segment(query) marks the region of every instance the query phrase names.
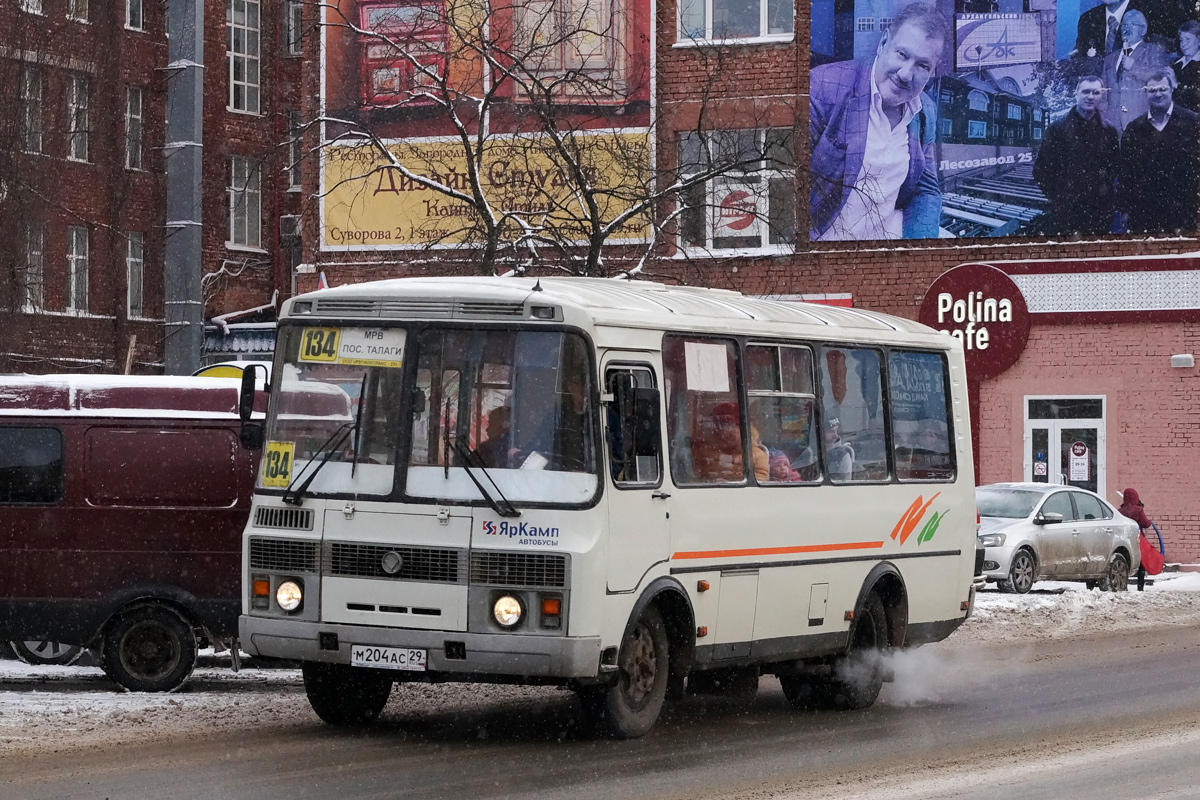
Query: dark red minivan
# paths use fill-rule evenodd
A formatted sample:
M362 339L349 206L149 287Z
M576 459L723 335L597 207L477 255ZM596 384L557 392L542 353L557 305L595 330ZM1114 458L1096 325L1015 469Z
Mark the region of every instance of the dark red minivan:
M258 454L240 446L238 409L240 380L218 378L55 375L51 376L0 376L0 640L43 640L94 649L105 672L121 686L134 691L172 691L183 684L194 669L198 648L210 645L222 650L236 633L238 622L241 536L249 511Z

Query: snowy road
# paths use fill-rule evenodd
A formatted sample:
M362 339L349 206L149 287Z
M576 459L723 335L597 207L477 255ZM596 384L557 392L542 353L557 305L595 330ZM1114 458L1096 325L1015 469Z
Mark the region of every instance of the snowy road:
M0 661L0 797L143 797L260 797L289 787L290 798L323 797L335 789L347 797L555 797L669 797L684 794L754 798L993 797L999 781L1008 797L1040 797L1057 779L1061 799L1086 785L1085 776L1112 789L1130 777L1129 764L1174 763L1200 746L1200 630L1200 574L1179 574L1160 581L1144 594L1104 595L1069 584L1039 584L1037 593L1022 597L984 592L975 617L948 641L899 658L896 677L874 709L856 714L799 714L787 708L775 680L764 678L754 705L693 697L669 712L658 729L641 742L595 742L584 737L578 707L569 694L554 689L410 685L396 690L380 725L367 734L331 730L315 720L304 698L296 671L200 669L185 691L167 696L122 694L92 668L36 668ZM1188 770L1150 785L1191 797ZM173 792L161 788L172 775L184 779Z

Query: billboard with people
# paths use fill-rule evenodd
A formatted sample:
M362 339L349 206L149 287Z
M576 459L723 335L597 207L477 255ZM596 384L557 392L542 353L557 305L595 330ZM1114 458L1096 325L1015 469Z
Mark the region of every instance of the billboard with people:
M1194 7L1182 0L813 0L810 88L810 241L830 241L1015 236L1178 234L1197 230L1197 106L1200 95L1200 27Z

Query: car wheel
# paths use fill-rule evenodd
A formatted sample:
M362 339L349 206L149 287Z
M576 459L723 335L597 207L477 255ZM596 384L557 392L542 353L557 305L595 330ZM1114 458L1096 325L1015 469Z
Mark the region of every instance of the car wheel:
M197 639L191 624L173 607L155 603L120 610L106 626L100 653L102 670L114 681L129 691L146 692L171 692L182 686L194 670L197 654Z
M615 738L628 739L644 736L657 721L666 697L669 671L669 644L665 628L658 610L651 605L624 637L619 651L617 679L610 685L602 687L590 687L581 691L580 696L600 731Z
M384 671L353 667L345 664L333 664L306 662L301 666L305 691L311 706L319 718L329 724L339 726L353 726L364 725L375 720L387 704L393 685L393 679Z
M1032 554L1027 550L1023 549L1015 553L1011 562L1008 580L1002 583L1003 590L1022 594L1028 593L1036 579L1036 564Z
M1130 564L1124 555L1120 553L1114 553L1110 559L1104 574L1097 583L1101 591L1124 592L1128 590L1130 570Z
M27 664L34 665L55 665L68 666L79 660L85 649L78 646L40 640L15 640L8 643L19 660Z

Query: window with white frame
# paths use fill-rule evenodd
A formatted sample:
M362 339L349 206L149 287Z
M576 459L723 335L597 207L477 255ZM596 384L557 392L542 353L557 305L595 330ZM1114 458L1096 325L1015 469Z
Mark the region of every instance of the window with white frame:
M81 313L88 311L89 230L82 226L70 226L67 230L67 267L66 310Z
M30 311L41 310L44 306L44 248L45 228L43 224L38 222L27 223L25 234L25 269L22 277L23 303L25 310Z
M144 30L144 17L143 0L126 0L126 20L125 24L126 28L139 31Z
M301 189L303 146L303 130L300 113L292 110L289 114L289 145L288 152L289 162L287 166L288 184L289 191L296 191Z
M680 176L684 181L704 177L685 191L680 222L681 242L685 249L722 250L791 250L795 240L795 164L793 135L790 129L743 130L684 134L680 141Z
M35 14L44 14L42 0L19 0L19 8L25 12Z
M890 29L893 17L878 17L878 30L882 32L886 32Z
M302 54L302 38L303 30L302 15L303 5L301 0L285 0L283 24L284 28L284 43L285 51L290 55L297 56Z
M987 138L987 123L983 121L973 120L968 121L968 138Z
M968 105L971 110L986 111L989 109L990 99L986 93L978 90L973 90L968 93Z
M68 18L80 21L88 21L89 17L89 0L69 0L67 14Z
M228 245L259 248L261 245L261 197L260 174L257 162L249 158L236 156L230 159L230 168L228 189L230 226Z
M87 161L89 156L89 81L86 76L75 74L69 77L67 101L68 119L68 158L79 161Z
M144 234L140 232L126 232L127 250L126 256L127 276L127 312L129 318L139 318L144 316L143 311L144 251Z
M22 147L26 152L41 153L43 148L42 133L42 108L43 88L42 73L38 67L26 64L22 66L19 96Z
M857 32L873 32L875 29L875 17L858 17L856 23Z
M679 4L679 39L684 41L691 40L730 40L765 37L791 37L794 32L794 8L791 0L682 0Z
M144 98L143 89L137 86L127 86L126 127L126 168L142 170L143 164L143 102Z
M1010 102L1007 106L1007 118L1010 120L1014 120L1019 121L1023 119L1023 110L1021 106Z
M227 10L227 47L229 87L228 107L232 110L253 113L259 113L260 59L260 3L256 0L226 0Z

